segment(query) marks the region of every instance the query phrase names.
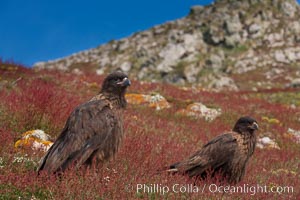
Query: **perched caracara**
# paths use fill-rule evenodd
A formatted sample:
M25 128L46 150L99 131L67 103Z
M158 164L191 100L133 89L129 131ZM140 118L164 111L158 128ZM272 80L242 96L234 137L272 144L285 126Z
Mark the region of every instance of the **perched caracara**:
M171 165L168 171L178 173L186 174L191 177L195 176L205 179L210 171L210 175L214 176L216 172L220 172L223 177L226 180L230 183L235 183L239 182L243 178L248 160L253 155L256 143L256 136L255 131L258 130L258 125L257 121L250 117L241 117L236 123L232 131L223 134L216 137L206 144L198 151L193 155L187 159L181 162Z
M74 110L70 115L61 133L43 158L38 169L38 172L43 171L50 173L62 172L71 167L77 168L83 165L88 167L92 164L98 165L108 160L116 154L123 137L123 130L122 111L126 106L125 94L126 88L130 85L130 81L124 73L118 71L112 73L105 78L100 93L89 101L78 106Z

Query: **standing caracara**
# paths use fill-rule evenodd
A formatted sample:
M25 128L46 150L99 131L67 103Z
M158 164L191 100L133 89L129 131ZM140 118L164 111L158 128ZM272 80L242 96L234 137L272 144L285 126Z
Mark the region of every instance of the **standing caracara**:
M216 137L203 146L202 149L199 150L193 155L187 159L181 162L171 165L168 171L173 172L177 172L188 175L191 177L195 176L202 178L206 178L208 172L212 172L212 176L217 172L221 173L223 177L230 183L235 183L239 182L243 178L248 160L253 155L256 143L256 136L255 131L258 130L258 125L257 121L250 117L241 117L236 123L232 131L223 134Z
M116 71L107 76L104 81L100 93L89 101L75 108L69 117L61 133L42 160L37 172L44 171L51 173L62 172L73 166L77 168L82 165L89 166L92 164L100 164L114 156L118 149L123 137L123 132L122 111L126 106L125 94L126 88L130 85L130 81L126 75L120 71Z

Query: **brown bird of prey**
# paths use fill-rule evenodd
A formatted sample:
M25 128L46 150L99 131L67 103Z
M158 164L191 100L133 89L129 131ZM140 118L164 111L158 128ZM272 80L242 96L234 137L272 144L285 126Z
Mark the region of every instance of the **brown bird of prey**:
M192 177L194 176L198 178L205 179L210 172L212 177L217 173L221 174L223 179L228 181L230 183L236 183L240 181L243 177L245 173L245 169L249 158L253 155L256 144L256 136L255 131L258 130L258 124L256 120L252 118L247 116L248 117L241 117L236 123L232 131L223 134L216 137L203 146L203 147L190 157L184 161L171 165L168 171L177 173L186 174Z
M63 130L42 160L37 172L43 170L52 173L62 172L71 167L90 166L93 164L98 165L108 160L116 154L123 137L123 130L122 109L126 107L125 93L127 88L131 83L127 76L123 73L119 71L115 71L107 76L104 81L100 93L89 101L75 108L67 120Z

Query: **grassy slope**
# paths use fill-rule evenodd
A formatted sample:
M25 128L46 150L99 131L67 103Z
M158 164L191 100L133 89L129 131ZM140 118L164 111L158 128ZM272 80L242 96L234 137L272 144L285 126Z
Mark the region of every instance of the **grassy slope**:
M155 111L150 107L129 105L125 113L125 123L126 137L120 150L115 159L96 172L83 175L79 172L71 172L60 180L50 177L37 177L35 171L37 162L43 154L29 151L19 153L14 149L13 144L22 132L33 129L42 129L55 138L59 132L72 109L97 93L103 78L95 75L83 75L65 74L53 71L43 71L37 72L12 63L0 62L0 155L1 159L0 176L0 199L29 199L33 196L39 199L200 199L271 199L300 199L300 181L299 177L300 155L299 145L286 135L287 128L300 129L300 108L292 109L288 106L294 94L299 96L299 91L263 91L255 93L251 92L219 93L181 89L170 85L154 84L144 84L134 81L128 92L149 93L158 92L167 98L172 104L172 108L161 111ZM239 185L255 186L258 184L262 186L293 186L294 193L258 193L253 195L242 193L225 194L217 193L211 193L208 189L213 180L198 181L197 186L201 189L206 184L205 192L172 192L162 195L158 193L136 192L136 184L158 184L171 188L175 184L186 185L195 182L185 177L156 172L170 164L186 157L199 148L210 139L226 130L230 130L236 119L243 115L251 115L259 121L260 127L259 135L269 134L279 143L281 150L271 149L257 150L249 163L244 180ZM207 122L203 120L174 115L174 112L192 101L199 101L207 105L222 108L223 114L213 122ZM14 162L14 157L26 155L34 161ZM273 124L262 120L263 116L272 117L279 120L280 124ZM284 96L285 92L287 97L286 102Z

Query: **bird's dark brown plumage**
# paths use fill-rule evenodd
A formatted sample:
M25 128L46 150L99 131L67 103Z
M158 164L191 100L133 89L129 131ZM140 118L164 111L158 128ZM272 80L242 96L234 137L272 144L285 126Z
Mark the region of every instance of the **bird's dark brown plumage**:
M125 94L127 86L129 86L130 82L127 76L121 72L114 72L105 78L100 93L89 101L75 108L69 117L61 133L42 160L38 169L39 173L42 170L52 173L62 172L69 168L74 166L77 168L83 165L99 164L114 156L118 149L123 137L122 109L126 106Z
M181 162L171 165L168 171L180 173L189 175L191 177L195 176L202 178L206 178L209 171L212 176L217 172L221 173L224 178L230 183L237 183L243 178L248 160L253 155L255 147L256 141L256 136L255 131L258 130L258 126L257 121L250 117L241 117L236 123L232 131L223 134L216 137L203 146L202 148L193 155L187 159Z

